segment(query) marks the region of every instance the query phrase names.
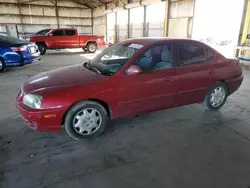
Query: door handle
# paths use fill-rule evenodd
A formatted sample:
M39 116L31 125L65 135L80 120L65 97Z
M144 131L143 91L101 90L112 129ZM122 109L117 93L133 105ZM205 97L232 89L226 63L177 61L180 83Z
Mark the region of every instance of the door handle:
M164 78L164 82L168 82L172 81L172 77L166 77L168 78Z
M216 72L214 70L210 70L209 73L209 75L212 75Z

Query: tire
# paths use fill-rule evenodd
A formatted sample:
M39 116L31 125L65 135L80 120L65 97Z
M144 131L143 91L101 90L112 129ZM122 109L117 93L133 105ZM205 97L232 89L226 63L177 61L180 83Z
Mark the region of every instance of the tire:
M66 115L65 119L65 123L64 126L68 135L74 139L78 140L83 139L96 137L102 134L106 128L109 120L109 118L105 109L102 105L96 102L92 101L84 101L76 104L71 108L70 109ZM96 119L101 118L98 120ZM93 110L95 111L90 111Z
M97 49L97 44L92 42L93 43L88 43L87 47L87 51L90 53L95 53Z
M209 89L206 95L205 99L203 103L206 108L206 109L211 110L217 110L221 108L225 103L227 99L228 95L228 90L226 85L222 82L217 82L214 86Z
M44 44L40 43L37 44L37 45L41 55L44 55L46 52L46 46Z
M4 72L6 64L5 66L5 64L4 60L0 58L0 73Z

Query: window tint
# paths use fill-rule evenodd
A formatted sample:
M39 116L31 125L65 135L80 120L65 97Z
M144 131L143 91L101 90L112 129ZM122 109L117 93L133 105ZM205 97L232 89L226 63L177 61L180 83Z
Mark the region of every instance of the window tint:
M214 62L216 60L214 52L212 50L208 48L206 48L206 56L207 62Z
M37 35L41 35L44 36L45 35L52 30L50 29L47 29L39 31L35 34Z
M205 51L204 48L201 47L193 44L177 44L177 45L179 52L179 66L186 66L196 64L201 64L206 63Z
M65 32L67 36L71 36L75 35L75 30L65 30Z
M53 36L63 36L63 30L57 30L53 32Z
M168 69L172 68L173 61L172 54L172 50L171 45L167 44L165 45L163 45L155 46L146 51L134 64L135 65L139 66L144 72L155 71L157 70Z

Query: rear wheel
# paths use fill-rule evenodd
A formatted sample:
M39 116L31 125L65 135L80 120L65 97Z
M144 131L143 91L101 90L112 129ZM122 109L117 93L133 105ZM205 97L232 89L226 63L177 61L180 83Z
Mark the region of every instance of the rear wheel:
M93 53L95 53L97 49L97 47L96 43L89 43L87 46L87 48L88 52Z
M5 63L1 58L0 60L0 73L4 71L5 69Z
M217 110L221 108L225 103L227 99L228 95L228 90L226 85L222 82L218 82L211 88L209 90L205 98L204 103L205 107L209 110Z
M68 112L65 118L65 125L64 125L67 132L71 137L77 140L81 139L94 137L98 136L103 133L107 126L107 121L108 123L109 118L105 109L101 104L91 101L84 101L79 103L78 103L71 108Z
M43 55L46 53L46 46L44 44L40 43L37 44L39 50L42 56Z

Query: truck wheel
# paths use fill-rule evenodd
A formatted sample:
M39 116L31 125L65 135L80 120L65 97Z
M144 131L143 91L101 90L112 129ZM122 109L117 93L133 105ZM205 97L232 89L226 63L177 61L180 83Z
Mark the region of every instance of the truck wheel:
M95 53L97 49L97 47L96 43L89 43L87 46L87 48L88 52L93 53Z
M46 53L46 46L44 44L38 43L40 44L37 44L39 50L42 56L43 55Z
M0 73L4 71L5 69L5 63L0 57Z

